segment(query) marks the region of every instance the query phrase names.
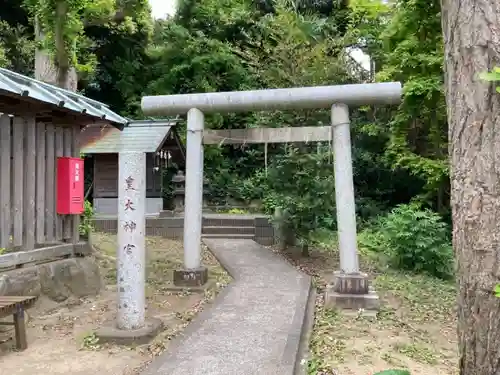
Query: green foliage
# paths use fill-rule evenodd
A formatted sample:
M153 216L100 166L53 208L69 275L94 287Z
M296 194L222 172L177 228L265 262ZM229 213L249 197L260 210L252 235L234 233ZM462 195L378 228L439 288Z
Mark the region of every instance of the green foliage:
M296 11L291 3L287 1L276 1L274 14L262 18L258 24L262 34L259 48L248 49L246 45L239 53L248 63L252 71L264 87L290 87L309 86L342 83L348 82L348 74L342 49L338 39L330 33L331 29L328 19L308 14L304 15Z
M361 226L375 217L382 215L396 205L410 201L413 197L421 193L425 184L422 178L411 174L405 169L388 164L385 156L386 146L390 138L388 124L370 122L371 112L361 112L352 118L353 166L354 182L355 186L357 215Z
M0 67L10 69L22 74L29 74L32 72L34 64L34 58L35 44L29 29L23 25L12 25L5 21L0 21Z
M81 217L79 229L80 235L86 236L90 235L93 229L93 225L92 221L94 216L94 210L91 204L87 199L84 204L84 211Z
M233 208L227 211L228 214L230 214L243 215L248 213L248 212L242 209L237 208Z
M449 227L444 223L439 215L427 209L421 209L418 205L411 204L409 205L400 205L387 215L379 219L372 227L360 235L360 242L363 247L376 253L386 255L390 265L397 269L411 270L417 272L425 272L440 278L450 278L453 274L454 260Z
M84 94L109 105L116 111L126 117L135 118L141 117L140 103L144 89L147 85L151 77L147 74L149 70L150 58L147 53L151 42L153 31L153 23L150 13L149 5L147 0L122 0L117 2L116 8L128 16L122 21L99 23L93 23L85 28L85 35L91 42L90 52L95 55L97 63L96 69L87 77L80 75L80 87L84 90Z
M377 373L373 375L410 375L410 372L406 370L386 370Z
M294 232L301 243L307 244L313 241L315 231L322 228L331 229L335 228L335 200L333 168L329 161L330 156L328 152L317 153L313 152L303 153L297 148L289 147L287 154L278 156L274 160L268 170L267 179L267 190L263 196L264 206L269 213L273 213L276 206L285 210L286 224Z
M6 57L4 45L0 45L0 67L6 67L8 65L8 61Z
M156 94L224 91L238 89L244 89L248 74L239 58L235 55L232 47L227 43L201 35L193 34L186 29L172 22L166 22L162 31L163 44L156 46L150 50L150 54L155 64L155 70L151 72L157 78L152 80L148 88L148 93Z
M43 36L39 42L41 48L52 55L55 66L58 70L59 86L64 83L60 79L65 76L71 67L75 67L82 77L87 77L94 73L98 63L97 56L95 52L96 42L86 34L88 29L96 26L107 27L113 34L125 31L129 34L134 34L149 22L151 32L151 18L149 12L149 6L146 0L23 0L23 4Z
M496 285L494 290L495 296L500 298L500 284Z
M164 208L169 209L173 209L173 199L175 187L172 181L173 178L177 172L177 168L170 166L172 167L162 169L162 196L164 204Z
M45 48L53 53L55 57L56 66L66 69L72 66L76 67L80 71L91 71L95 66L95 56L87 54L88 40L85 35L85 23L90 22L96 19L111 18L114 12L115 0L66 0L62 1L46 0L24 0L24 4L29 12L39 23L40 30L45 34L43 42ZM87 61L83 62L80 55L86 55Z
M349 12L347 15L348 30L344 37L346 45L359 48L369 55L377 61L383 58L383 42L379 36L388 22L392 7L385 2L377 0L353 0L349 2Z
M481 74L480 73L480 78L483 80L490 82L500 82L500 67L494 67L492 71L490 72L485 72ZM500 86L496 87L496 92L500 93Z
M82 335L81 340L81 349L94 351L98 350L102 347L101 346L99 342L99 338L96 334L95 332L89 332Z
M449 180L447 156L447 128L446 111L443 84L443 46L441 26L440 0L415 0L411 1L399 0L390 5L378 1L366 0L358 0L350 3L351 11L350 30L346 37L347 43L360 47L372 57L375 70L375 75L378 81L399 81L403 83L403 100L396 112L379 110L373 122L379 126L385 123L389 123L387 147L385 151L384 163L395 169L402 168L425 182L424 190L420 192L421 200L430 204L441 213L448 211L449 191Z

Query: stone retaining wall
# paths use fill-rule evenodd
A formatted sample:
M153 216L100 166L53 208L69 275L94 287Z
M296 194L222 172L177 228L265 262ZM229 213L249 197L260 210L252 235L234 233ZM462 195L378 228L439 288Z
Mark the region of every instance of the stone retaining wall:
M268 246L275 243L275 229L266 216L261 216L257 215L253 216L227 215L216 215L208 217L204 217L204 225L210 226L231 227L240 227L251 226L255 228L254 240L261 245ZM146 218L146 236L159 236L172 239L182 239L183 235L184 217L167 217L163 218L155 217ZM113 233L117 233L117 218L93 218L94 228L95 232Z
M100 291L103 284L97 263L91 258L69 258L7 271L0 273L0 296L23 295L37 296L44 295L56 302L61 302L72 296L81 297L91 295L97 295Z

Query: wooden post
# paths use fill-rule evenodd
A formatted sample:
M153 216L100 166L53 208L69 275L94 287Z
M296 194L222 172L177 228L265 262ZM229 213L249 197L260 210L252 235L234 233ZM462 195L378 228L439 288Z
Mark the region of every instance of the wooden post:
M68 127L62 128L63 134L63 156L68 157L72 156L72 148L73 144L72 137L73 135L72 128ZM68 242L72 236L72 215L64 215L62 217L63 239Z
M36 125L35 118L25 118L25 136L24 159L24 173L23 206L23 225L24 229L23 234L23 246L25 250L32 250L35 246L35 204L36 184L33 182L36 174Z
M80 149L78 139L80 132L80 125L74 125L71 130L72 142L72 151L73 157L80 157ZM71 232L72 232L71 238L73 243L75 244L79 242L80 238L79 226L80 226L80 215L73 215L72 226ZM85 178L84 173L79 177L83 179ZM89 240L90 242L90 235Z
M53 124L46 124L46 153L45 176L45 193L46 231L46 237L47 243L53 243L55 239L55 222L56 218L55 207L55 133Z
M0 248L6 248L10 247L11 217L11 198L10 200L11 186L11 118L5 114L0 117Z
M13 313L15 331L16 343L16 349L23 350L27 349L27 344L25 314L23 306L19 306L14 314Z
M63 156L64 151L63 140L63 128L59 126L55 126L55 158L57 161L57 158ZM60 242L63 238L62 215L57 214L56 210L54 207L55 216L56 240ZM55 171L54 178L54 205L57 200L57 180L56 182L57 176L57 171Z
M45 244L45 221L46 215L45 210L46 188L45 184L46 182L45 169L46 163L45 148L46 142L45 127L45 123L38 123L37 128L36 141L37 145L36 168L36 244Z
M24 119L18 117L14 117L13 122L13 178L12 182L13 196L13 244L15 247L19 247L23 245L23 191L24 151L24 132L25 128Z

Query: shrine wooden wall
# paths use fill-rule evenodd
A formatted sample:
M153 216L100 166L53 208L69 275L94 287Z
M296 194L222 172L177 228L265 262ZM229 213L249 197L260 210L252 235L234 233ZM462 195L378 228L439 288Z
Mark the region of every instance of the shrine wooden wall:
M92 154L94 161L94 189L93 198L118 198L118 154L114 153L108 153L104 154ZM162 182L161 173L162 175L161 164L157 170L155 170L155 155L151 153L146 153L146 198L161 198L162 194Z
M28 251L41 247L62 242L70 242L76 244L79 240L79 215L56 215L56 158L62 156L70 156L79 157L79 148L77 144L77 136L80 130L79 125L55 124L37 122L34 117L13 117L0 113L0 248Z

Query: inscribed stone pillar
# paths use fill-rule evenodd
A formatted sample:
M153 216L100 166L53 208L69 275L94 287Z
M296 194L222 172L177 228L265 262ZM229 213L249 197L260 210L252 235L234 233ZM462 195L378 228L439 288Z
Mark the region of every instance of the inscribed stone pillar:
M118 233L117 266L118 302L117 324L119 329L130 330L141 328L145 322L145 266L146 261L145 250L145 206L146 202L145 189L146 154L142 152L125 152L119 154L119 174Z

